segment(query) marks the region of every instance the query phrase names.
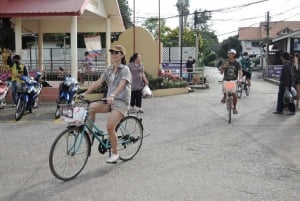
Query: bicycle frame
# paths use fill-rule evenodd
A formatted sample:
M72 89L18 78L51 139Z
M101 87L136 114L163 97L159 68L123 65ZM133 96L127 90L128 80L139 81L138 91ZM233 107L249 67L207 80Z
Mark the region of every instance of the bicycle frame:
M109 137L109 133L96 126L93 121L89 116L89 108L91 101L79 98L83 102L76 102L72 105L66 104L61 104L61 115L65 122L69 123L66 129L59 134L54 141L51 147L49 157L49 164L52 174L58 179L65 181L73 179L82 171L91 155L91 149L95 139L99 142L98 147L97 147L100 154L109 153L110 158L112 154L112 146ZM137 154L141 147L143 139L143 130L142 119L131 115L127 115L118 122L115 129L117 140L116 150L118 150L119 159L123 161L131 160ZM98 100L104 102L106 100Z
M82 129L78 136L76 136L75 142L71 148L67 150L67 153L72 153L72 154L76 153L81 145L84 134L91 133L92 137L92 139L91 140L89 136L90 143L91 147L93 145L95 137L101 146L102 146L107 150L109 150L111 147L109 139L108 140L104 140L104 137L109 135L108 134L108 133L104 131L97 127L94 123L90 118L86 117L85 123L80 125L70 125L67 127L71 127L75 126ZM123 144L131 140L129 139L119 139L118 142L118 144ZM124 128L124 126L119 129L125 131L121 133L126 133L125 136L129 135L129 132L125 129L126 125ZM92 127L93 128L88 127L87 124L91 125ZM72 149L75 149L74 152L71 152ZM79 139L79 141L77 144L77 140ZM80 138L77 137L81 136L80 137ZM88 131L90 132L85 132ZM90 152L89 155L90 157Z
M237 82L235 81L223 81L224 90L226 94L227 97L226 106L229 113L228 114L229 116L228 123L231 123L231 113L233 101L233 94L236 93L237 86Z

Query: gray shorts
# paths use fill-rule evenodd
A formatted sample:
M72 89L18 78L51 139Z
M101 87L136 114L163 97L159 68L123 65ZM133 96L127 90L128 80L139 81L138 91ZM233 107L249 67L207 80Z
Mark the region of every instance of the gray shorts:
M122 101L118 100L114 100L113 104L110 108L106 103L100 102L95 102L91 104L90 111L88 112L91 112L95 114L98 113L103 113L110 112L110 110L115 110L122 114L124 117L128 111L129 105Z
M128 111L129 105L127 104L123 101L118 100L114 100L113 105L111 107L112 110L116 110L120 112L121 114L126 115L127 111Z

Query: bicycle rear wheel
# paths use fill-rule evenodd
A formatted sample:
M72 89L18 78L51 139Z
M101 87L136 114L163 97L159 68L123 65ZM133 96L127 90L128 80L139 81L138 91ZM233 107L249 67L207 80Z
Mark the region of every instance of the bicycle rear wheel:
M240 85L238 85L236 93L238 98L241 98L242 94L242 86Z
M91 147L90 142L88 136L84 133L82 133L82 129L78 127L73 127L75 128L70 127L58 135L51 147L49 157L49 163L50 169L52 173L56 178L61 180L66 181L73 179L82 171L86 164L90 153Z
M232 109L233 99L232 95L229 95L227 103L228 115L228 123L231 123L231 117Z
M120 157L120 159L125 161L128 160L132 159L138 152L139 151L142 144L143 136L143 127L141 121L141 120L136 117L132 116L128 116L124 118L123 118L120 122L116 128L116 130L118 138L118 153Z

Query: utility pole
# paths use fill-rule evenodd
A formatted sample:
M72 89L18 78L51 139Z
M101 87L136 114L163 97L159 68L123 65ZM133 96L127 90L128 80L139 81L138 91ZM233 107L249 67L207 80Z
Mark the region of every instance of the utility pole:
M179 24L178 41L178 45L180 48L180 77L182 77L182 43L183 27L183 16L184 12L188 14L189 11L188 11L187 7L189 7L189 0L178 0L177 4L176 4L178 12L179 12Z
M265 27L266 31L266 62L265 66L266 66L264 71L265 73L264 72L264 76L266 72L267 73L268 66L269 62L269 31L270 17L269 10L267 13L266 19L266 23Z

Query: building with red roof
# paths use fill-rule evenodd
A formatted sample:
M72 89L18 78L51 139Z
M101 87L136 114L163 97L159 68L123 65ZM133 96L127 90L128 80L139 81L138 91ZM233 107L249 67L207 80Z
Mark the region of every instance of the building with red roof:
M117 0L1 0L0 14L0 18L10 18L15 30L15 50L16 54L22 54L22 34L38 34L38 52L39 70L43 72L43 33L70 33L71 37L71 73L74 78L77 78L77 32L106 32L106 47L110 47L111 32L123 32L125 29L123 23L122 18ZM107 62L109 63L110 59L108 54Z

